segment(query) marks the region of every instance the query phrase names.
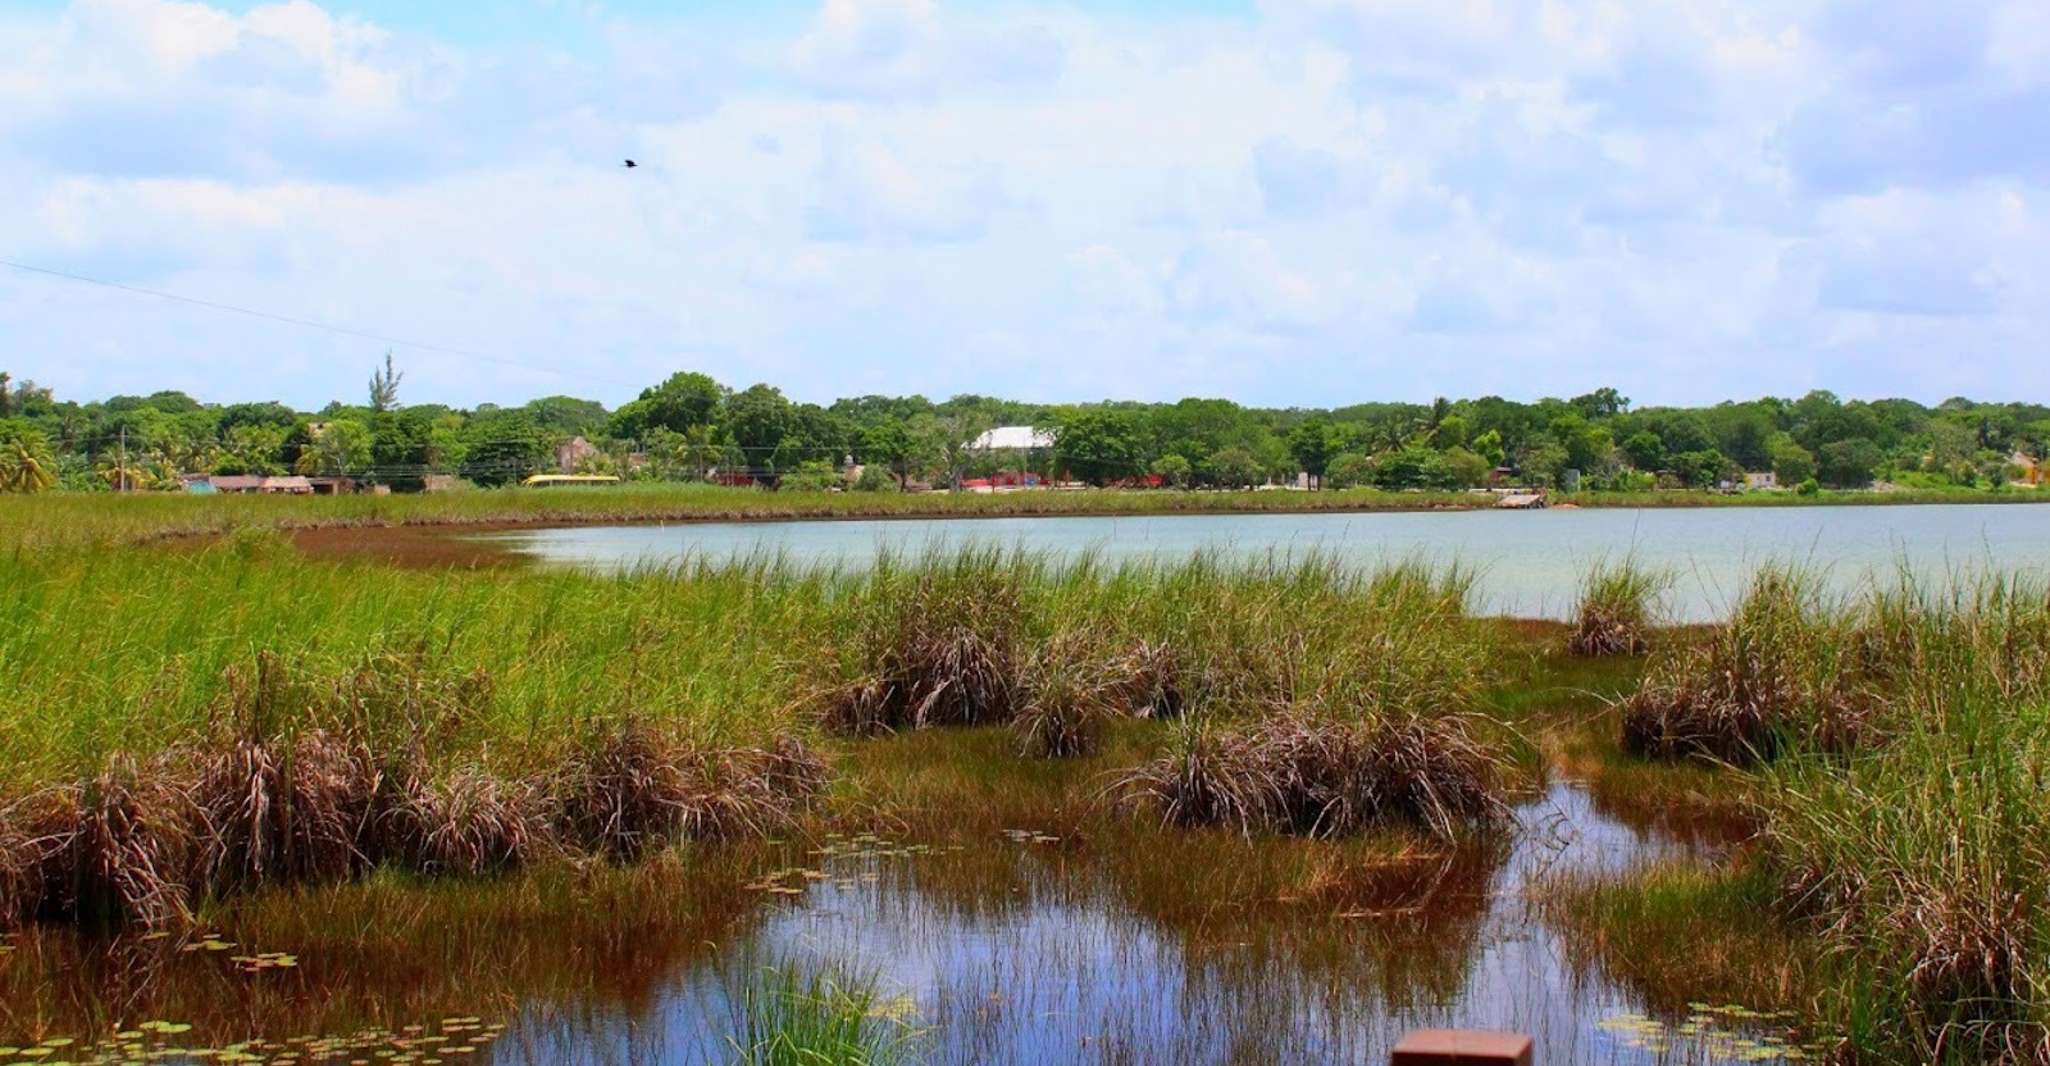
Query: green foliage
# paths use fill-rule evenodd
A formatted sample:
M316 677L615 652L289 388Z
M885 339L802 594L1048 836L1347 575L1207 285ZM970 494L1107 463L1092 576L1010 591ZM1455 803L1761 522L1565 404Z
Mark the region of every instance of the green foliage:
M1162 478L1168 487L1177 488L1184 488L1189 485L1194 473L1193 465L1184 457L1178 454L1169 454L1155 460L1149 467L1149 472Z
M1098 486L1136 475L1143 467L1143 451L1137 428L1132 418L1121 411L1094 408L1074 415L1061 426L1056 439L1055 456L1057 463L1076 478Z
M1621 448L1627 461L1638 470L1656 472L1665 466L1666 450L1664 441L1656 434L1648 430L1640 430L1622 442Z
M899 491L899 483L883 465L871 464L864 466L853 487L858 492L870 493L889 492L893 493Z
M36 493L57 487L58 479L55 459L45 435L25 421L9 418L0 420L0 493Z
M782 476L779 487L797 491L820 491L839 486L842 482L840 472L833 464L820 460L808 460L799 464L797 468Z
M1214 453L1204 462L1204 473L1206 478L1220 487L1238 489L1251 487L1261 482L1261 468L1258 458L1245 448L1225 448Z
M735 995L735 1032L727 1038L739 1066L880 1066L916 1060L919 1038L908 1000L887 1000L878 992L875 978L819 973L799 975L793 964L759 970Z
M1833 488L1861 488L1871 484L1883 457L1879 446L1869 439L1853 438L1828 443L1822 446L1818 455L1817 476L1823 484Z
M338 475L361 471L371 463L373 442L370 430L360 422L347 419L338 419L328 423L301 452L294 469L301 474Z
M1783 485L1799 485L1816 478L1817 466L1814 456L1789 437L1776 439L1770 448L1772 467L1778 482Z
M1312 418L1291 430L1287 438L1287 449L1300 468L1316 478L1323 477L1330 458L1338 450L1332 427L1321 418Z
M1334 457L1327 466L1325 480L1332 488L1343 489L1365 486L1373 483L1375 472L1374 458L1359 452L1347 452Z
M461 470L464 476L482 486L488 487L512 483L548 468L552 461L550 439L522 413L510 413L473 423L470 429Z

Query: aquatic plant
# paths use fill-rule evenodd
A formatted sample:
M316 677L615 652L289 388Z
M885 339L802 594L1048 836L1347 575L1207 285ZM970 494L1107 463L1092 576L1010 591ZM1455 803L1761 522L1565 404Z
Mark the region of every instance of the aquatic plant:
M1652 665L1639 691L1623 702L1622 740L1625 750L1648 757L1705 756L1737 764L1769 760L1789 744L1839 752L1862 742L1881 706L1878 697L1849 666L1841 622L1821 608L1812 579L1793 570L1769 566L1757 572L1730 620L1711 635L1704 645L1683 649Z
M1087 661L1081 641L1071 635L1051 640L1035 654L1024 670L1021 685L1024 695L1012 726L1024 755L1039 758L1071 758L1093 753L1098 748L1103 720L1130 707L1118 705L1119 683L1130 678L1107 678L1107 667Z
M1128 806L1155 812L1164 823L1184 827L1220 825L1237 829L1321 837L1355 834L1380 824L1407 823L1449 840L1465 828L1496 823L1507 817L1504 755L1482 737L1478 722L1469 716L1405 717L1346 721L1295 713L1268 717L1249 727L1193 724L1182 730L1174 751L1118 778L1112 790Z
M546 786L565 839L583 849L628 861L677 839L715 839L744 835L763 835L783 827L824 787L825 763L793 738L766 749L710 750L636 717L594 725Z
M793 964L758 969L736 994L734 1033L727 1038L737 1063L747 1066L817 1066L821 1064L877 1066L916 1061L919 1038L907 1001L885 1000L875 978L824 971L800 973Z
M1567 645L1570 654L1588 657L1643 654L1649 647L1648 638L1656 625L1655 602L1671 584L1671 574L1642 567L1634 559L1626 558L1617 562L1604 561L1593 566L1583 581L1574 613L1577 622Z
M1843 762L1814 759L1789 760L1771 773L1766 826L1756 861L1778 887L1785 913L1811 926L1845 958L1846 972L1836 986L1842 1016L1855 1042L1880 1053L1929 1061L2041 1062L2050 1057L2050 804L2044 803L2044 781L2050 777L2050 708L1988 704L1952 707L1942 719L1915 719L1883 747Z

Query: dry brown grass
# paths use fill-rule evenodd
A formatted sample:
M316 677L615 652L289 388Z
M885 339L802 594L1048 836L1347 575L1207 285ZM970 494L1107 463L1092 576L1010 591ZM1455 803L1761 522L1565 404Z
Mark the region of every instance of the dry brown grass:
M824 788L824 762L793 739L767 749L703 750L638 718L603 727L569 756L548 786L551 804L564 839L575 846L619 860L633 860L675 839L715 839L770 832L789 824L795 814Z
M837 733L860 736L933 726L997 724L1009 721L1015 714L1019 693L1018 626L1021 610L1015 594L1003 585L977 589L951 588L927 576L906 592L891 597L864 621L853 679L829 687L824 702L826 726Z
M15 831L24 858L27 875L16 883L29 894L15 911L25 917L93 924L171 924L189 917L193 894L188 874L201 846L194 803L170 759L162 758L145 765L128 756L115 756L101 773L83 781L44 789L19 803L13 813L24 828Z
M1473 720L1465 716L1409 717L1362 722L1321 720L1299 712L1277 714L1249 728L1188 729L1178 750L1129 773L1113 787L1127 804L1156 811L1165 823L1187 827L1213 825L1317 837L1351 835L1386 823L1407 823L1449 840L1466 827L1496 823L1508 817L1502 759L1478 734Z

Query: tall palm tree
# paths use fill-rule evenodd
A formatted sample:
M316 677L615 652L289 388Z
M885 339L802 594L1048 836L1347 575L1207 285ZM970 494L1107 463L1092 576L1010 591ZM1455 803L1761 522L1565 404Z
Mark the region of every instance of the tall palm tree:
M33 430L23 430L0 436L0 492L15 493L34 493L54 488L57 482L54 463L42 434Z

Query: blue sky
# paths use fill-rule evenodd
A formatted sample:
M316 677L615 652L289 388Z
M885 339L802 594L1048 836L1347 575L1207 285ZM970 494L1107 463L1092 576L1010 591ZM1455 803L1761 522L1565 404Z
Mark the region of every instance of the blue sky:
M0 0L0 258L397 338L408 400L474 404L563 391L616 403L677 368L703 369L736 386L767 380L808 401L869 392L990 393L1054 401L1218 395L1273 406L1468 395L1568 395L1611 383L1643 403L1691 403L1828 388L1847 396L2050 398L2050 8L2036 0L1931 4L1913 0L1676 0L1648 5L1551 0L1142 0L1081 4L859 0L733 4L527 0L506 4ZM382 344L0 268L0 367L81 399L174 386L211 400L275 398L307 407L360 394Z

